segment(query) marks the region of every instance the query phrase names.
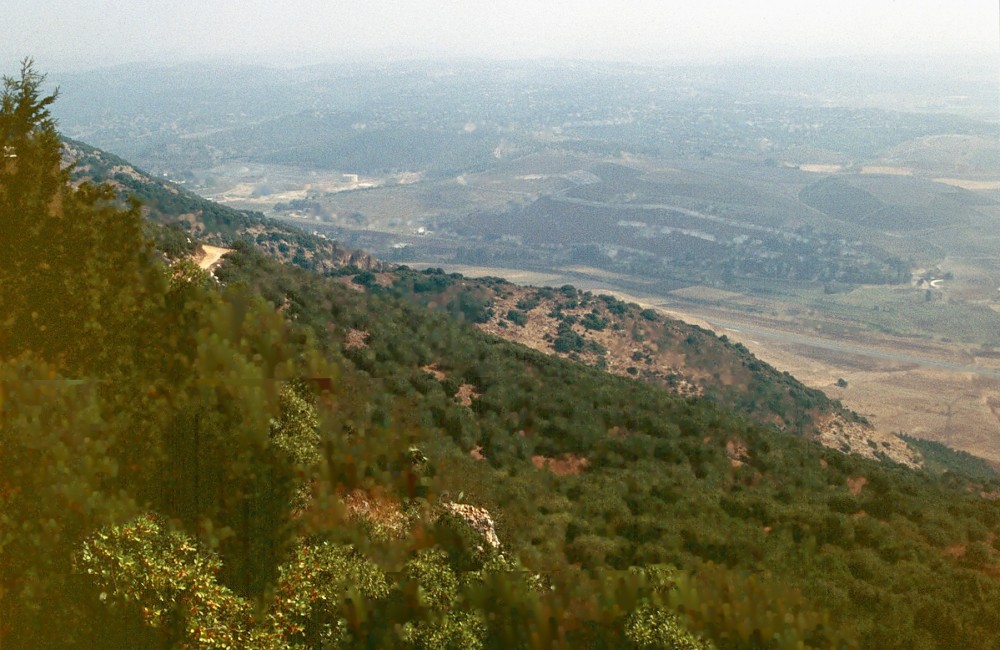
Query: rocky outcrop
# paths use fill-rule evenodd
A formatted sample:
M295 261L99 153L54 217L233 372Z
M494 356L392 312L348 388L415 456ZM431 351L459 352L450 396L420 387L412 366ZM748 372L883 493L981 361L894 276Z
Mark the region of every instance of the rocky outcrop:
M849 453L880 461L887 460L916 469L922 467L923 461L919 454L897 436L879 431L867 424L849 421L838 415L826 417L818 423L818 433L813 437L825 446L845 453Z
M499 550L500 543L495 531L494 523L490 514L486 509L468 504L446 502L441 505L443 512L454 515L462 520L472 529L482 536L485 541L495 550Z

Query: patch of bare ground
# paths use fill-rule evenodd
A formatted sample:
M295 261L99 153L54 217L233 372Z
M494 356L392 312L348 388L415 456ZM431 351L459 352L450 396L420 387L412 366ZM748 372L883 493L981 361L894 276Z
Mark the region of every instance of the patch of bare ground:
M1000 462L1000 438L996 435L1000 422L1000 408L991 408L991 400L996 401L1000 391L1000 378L983 374L899 362L884 357L895 352L903 354L994 369L995 360L970 354L969 348L959 343L902 339L869 332L863 341L847 340L850 344L860 343L882 356L869 356L789 343L777 337L767 338L754 334L729 330L723 333L745 345L755 356L782 371L787 371L807 386L819 389L868 419L881 432L899 432L943 443L953 448L966 451L994 462ZM793 327L774 324L772 331L779 334ZM842 377L847 383L847 387L836 385ZM754 323L760 327L772 327L765 323ZM679 314L686 321L689 315Z
M843 165L839 164L830 164L808 163L798 165L798 169L805 172L826 174L839 172L843 169Z
M625 322L619 330L611 325L619 320L609 313L601 300L594 296L582 300L574 307L567 307L559 295L553 298L538 298L536 290L529 287L505 287L505 293L493 297L494 317L479 326L483 331L548 354L575 359L585 364L600 367L611 374L644 379L683 397L696 397L704 394L704 389L696 379L692 371L686 368L685 355L670 349L660 349L657 343L662 325L651 323L639 318L620 319ZM553 344L559 334L560 319L549 315L561 304L559 311L574 322L570 327L573 332L604 350L604 355L590 348L574 352L556 352ZM581 323L594 309L601 318L609 319L605 329L588 329ZM505 318L511 310L523 311L527 317L523 326L509 321ZM529 310L517 310L517 303L523 300L537 300L537 305Z
M362 292L365 290L364 287L359 284L353 282L353 276L339 276L332 278L333 281L355 291Z
M989 180L977 180L954 178L933 178L935 182L953 186L974 191L981 190L983 191L1000 189L1000 181L991 179Z
M546 469L554 474L561 476L566 475L576 475L582 473L589 463L588 459L572 454L567 453L555 458L538 455L533 455L531 460L534 466L539 469Z
M857 476L855 477L849 477L847 482L849 491L853 496L859 496L862 492L864 487L867 483L867 478L863 476Z
M839 398L848 407L867 416L882 430L905 432L916 437L934 440L954 448L967 451L995 462L1000 461L1000 439L995 435L1000 423L1000 410L995 396L1000 393L1000 379L968 373L924 368L902 368L888 369L872 368L867 371L859 370L843 373L850 385L844 390L826 387L830 395Z
M391 287L395 280L395 273L386 272L374 273L374 275L376 284L383 287Z
M469 456L475 460L480 461L485 460L485 457L483 453L483 449L481 445L477 445L477 446L469 451Z
M226 254L233 251L230 249L204 244L199 244L196 248L192 259L200 268L209 272L221 263L221 258Z
M364 348L368 348L368 338L369 334L367 332L351 328L345 335L344 342L345 348L349 349Z
M368 491L357 489L343 496L343 501L349 518L366 520L375 525L380 526L394 536L400 536L405 533L411 522L409 518L404 514L398 501L382 491Z
M438 381L444 381L447 377L446 373L436 364L429 364L421 367L422 371L431 375Z
M902 440L897 436L882 432L867 424L849 421L838 414L822 416L817 423L818 432L814 437L823 445L839 451L877 460L887 458L897 463L916 469L922 465L922 458Z
M743 465L750 458L749 453L749 449L743 441L734 438L726 442L726 454L730 461L731 467L737 468Z
M455 397L462 406L471 407L473 399L480 397L482 393L478 392L473 384L462 384L457 391Z

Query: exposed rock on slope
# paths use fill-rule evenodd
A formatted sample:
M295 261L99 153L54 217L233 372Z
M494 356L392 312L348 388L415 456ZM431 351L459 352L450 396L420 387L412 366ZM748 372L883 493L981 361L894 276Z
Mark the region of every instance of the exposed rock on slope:
M500 542L496 534L493 520L490 514L486 509L466 504L450 502L445 502L442 507L445 512L452 514L464 521L471 529L475 531L494 549L500 549Z
M889 460L913 468L922 466L922 457L897 436L879 431L873 427L864 423L849 421L838 415L831 415L818 420L818 432L814 437L823 445L846 453L850 453L877 460Z

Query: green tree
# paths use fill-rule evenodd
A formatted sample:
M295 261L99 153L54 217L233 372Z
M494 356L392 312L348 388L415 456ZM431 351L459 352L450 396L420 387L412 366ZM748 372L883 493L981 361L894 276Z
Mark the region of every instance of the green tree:
M30 60L23 62L20 79L5 77L0 106L0 205L0 302L5 307L0 317L0 358L9 358L29 349L75 374L98 368L105 373L121 365L142 361L135 354L147 340L142 335L149 330L147 302L162 295L164 277L150 262L152 249L143 241L141 216L136 205L124 211L116 206L111 188L85 185L77 189L68 186L68 171L61 168L61 144L48 108L57 95L42 95L43 76L34 71Z

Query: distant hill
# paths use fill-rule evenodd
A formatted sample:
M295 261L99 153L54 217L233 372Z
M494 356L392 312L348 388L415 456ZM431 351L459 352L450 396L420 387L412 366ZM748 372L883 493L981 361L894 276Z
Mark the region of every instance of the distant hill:
M199 241L224 246L241 239L251 242L279 261L288 262L319 272L328 272L346 265L364 269L383 268L384 264L369 255L345 248L338 243L271 220L258 213L233 209L205 199L168 180L153 177L115 155L64 137L64 161L74 164L72 176L74 182L108 183L117 189L121 197L134 197L142 204L144 213L153 222L176 227Z

